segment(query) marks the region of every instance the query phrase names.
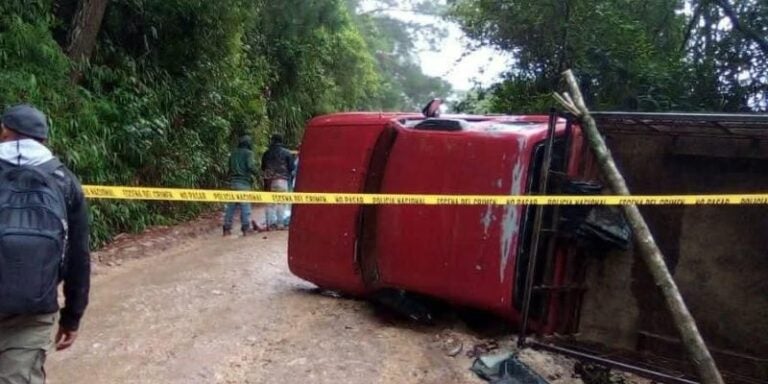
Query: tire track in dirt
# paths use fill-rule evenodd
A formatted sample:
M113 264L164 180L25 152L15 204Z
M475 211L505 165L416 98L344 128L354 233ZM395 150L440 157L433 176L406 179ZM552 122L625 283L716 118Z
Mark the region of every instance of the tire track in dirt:
M258 234L247 238L227 239L211 234L143 259L127 261L120 267L107 269L94 278L92 299L78 341L71 351L52 354L48 360L49 383L284 383L308 381L315 383L450 383L477 382L468 370L470 362L467 358L450 358L432 344L439 328L411 327L382 321L366 303L323 296L313 292L313 286L289 274L286 263L287 233L270 233L266 240Z

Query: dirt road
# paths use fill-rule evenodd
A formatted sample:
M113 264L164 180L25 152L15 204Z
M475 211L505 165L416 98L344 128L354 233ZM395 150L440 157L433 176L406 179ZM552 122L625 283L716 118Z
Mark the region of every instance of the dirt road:
M71 350L50 355L48 362L49 383L109 383L470 383L479 382L468 370L471 360L465 356L449 357L436 341L439 335L450 331L440 327L420 327L384 320L366 303L323 296L314 292L312 286L290 275L286 263L287 233L271 233L266 240L261 236L223 240L214 232L144 259L129 261L94 277L91 303L82 327L80 339Z

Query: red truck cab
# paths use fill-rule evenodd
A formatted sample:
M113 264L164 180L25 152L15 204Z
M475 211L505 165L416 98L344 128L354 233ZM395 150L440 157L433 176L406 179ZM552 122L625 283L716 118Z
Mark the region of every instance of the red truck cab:
M409 205L406 201L400 205L298 205L293 208L289 240L288 259L292 273L323 288L363 297L383 289L394 288L439 298L457 305L487 310L516 322L520 320L523 289L532 239L533 207L516 205ZM550 120L550 116L451 116L429 119L413 114L369 113L344 113L317 117L309 122L302 143L301 163L296 182L297 192L457 195L518 195L537 194ZM563 119L554 118L554 162L561 164L560 173L572 179L585 172L580 130ZM544 332L558 331L572 321L578 300L569 300L565 306L557 293L532 303L533 326ZM545 271L549 285L564 287L571 283L573 256L566 241L557 246ZM535 281L541 283L546 277L538 275Z

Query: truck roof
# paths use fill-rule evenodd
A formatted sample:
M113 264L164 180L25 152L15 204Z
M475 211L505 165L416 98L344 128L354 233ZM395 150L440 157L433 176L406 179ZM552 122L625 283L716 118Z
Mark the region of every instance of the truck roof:
M461 126L453 131L464 133L526 135L539 135L547 130L548 116L544 115L468 115L458 114L444 115L438 118L427 119L423 115L416 113L370 112L348 112L319 116L311 120L309 124L313 126L323 126L378 125L393 123L408 128L415 128L422 123L429 120L434 131L440 131L441 124L447 126ZM559 123L564 123L565 119L561 119Z

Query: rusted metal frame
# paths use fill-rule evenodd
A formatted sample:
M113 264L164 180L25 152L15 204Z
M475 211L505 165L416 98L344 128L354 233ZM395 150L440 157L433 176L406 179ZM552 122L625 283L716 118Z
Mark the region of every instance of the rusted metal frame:
M768 366L768 357L761 357L731 350L710 347L710 351L717 359L720 364L735 369L732 371L724 371L723 373L729 383L754 384L768 384L768 381L759 379L757 373L761 368ZM660 348L665 349L671 346L674 348L683 348L682 344L679 338L670 336L641 330L637 331L638 339L638 351L648 351L651 347L647 343L662 343ZM740 373L743 370L752 372L752 375Z
M548 318L550 307L549 302L553 296L552 290L544 288L554 286L555 272L553 267L555 255L558 229L558 219L560 211L560 207L558 205L551 207L552 211L550 216L552 220L550 224L552 226L547 238L546 247L543 269L542 282L543 284L536 289L532 288L534 292L539 292L545 296L545 303L541 313L541 321L545 322Z
M584 278L583 274L584 266L578 264L577 260L579 256L579 252L572 248L567 248L565 256L566 260L564 273L567 279L566 285L579 288L568 290L563 301L563 306L567 312L560 315L565 320L564 327L561 331L566 333L578 331L580 320L581 306L583 301L583 297L587 289L583 284ZM571 113L562 113L562 117L566 119L566 153L563 162L563 172L567 180L571 165L570 161L573 154L573 143L574 117ZM576 170L576 176L585 177L581 170Z
M536 341L529 341L527 344L536 349L544 350L562 355L586 362L600 365L639 375L647 378L653 380L670 384L698 384L698 382L657 371L603 357L593 354L582 352L574 349L557 346Z
M546 230L542 228L543 214L543 206L537 206L534 219L534 225L526 276L522 314L522 322L517 343L519 348L530 346L536 349L540 349L574 358L583 361L594 363L632 373L658 381L671 384L698 384L697 382L634 365L571 349L542 343L534 340L527 340L527 330L529 321L531 300L534 291L548 290L564 288L569 291L573 291L584 294L584 287L573 287L533 286L535 278L536 264L538 259L539 241L542 232L548 231L551 245L556 236L555 228ZM551 162L558 116L557 112L551 111L544 158L539 181L539 194L546 193L551 169ZM564 169L567 174L567 161L570 154L566 153ZM569 152L570 141L565 152ZM552 216L557 220L557 215ZM556 221L552 224L556 225Z
M552 209L550 216L550 227L545 230L549 235L547 239L547 246L543 271L542 285L534 291L541 291L545 298L545 303L541 315L542 321L548 321L551 308L550 302L555 298L560 299L562 291L557 286L554 290L543 288L547 285L555 287L556 269L552 267L555 266L556 250L559 228L560 206L556 205ZM561 176L557 181L556 194L562 192L562 184L567 182L568 176L569 159L571 154L572 137L573 123L572 118L568 115L557 113L554 117L555 128L560 117L566 118L565 140L562 157L560 164L555 165L559 171L554 171L550 163L549 176ZM565 284L570 284L570 281L566 281ZM546 193L552 194L553 190ZM551 132L554 136L556 129L555 132ZM569 279L566 275L565 279ZM549 180L547 187L549 187Z
M637 124L639 124L651 129L652 130L659 133L665 133L662 130L640 119L629 119L629 120L634 122Z
M613 112L598 111L590 113L595 119L610 118L619 118L637 120L637 119L656 120L675 121L698 122L710 122L715 121L722 122L747 123L764 126L764 128L768 128L768 115L764 114L738 114L716 113L712 114L708 113L677 113L673 112L665 113L633 112L623 112L619 111Z
M572 321L573 325L572 328L574 333L577 332L580 327L581 319L581 313L582 307L587 290L586 289L577 292L574 296L575 302L573 306ZM585 281L586 267L583 265L579 265L577 269L579 275L578 275L577 279L581 281ZM581 254L576 251L572 257L577 257Z
M768 135L760 136L756 136L746 135L738 133L734 133L726 135L725 133L720 134L712 133L669 132L665 131L658 132L654 131L650 132L639 132L624 128L612 129L602 132L606 135L621 135L644 136L665 136L674 137L687 136L701 138L706 138L721 139L726 138L750 140L764 140L768 139ZM713 131L711 128L707 130Z
M518 346L524 346L527 333L530 311L530 307L536 268L536 262L538 258L539 241L541 233L544 210L544 205L537 205L535 209L534 225L529 253L523 301L522 319L518 341ZM550 171L552 152L554 144L558 116L557 111L553 108L550 112L550 116L544 158L540 173L538 194L546 194Z
M717 121L713 121L710 123L730 135L735 135L730 129L724 126Z
M653 129L648 133L673 135L690 135L706 137L737 137L761 139L766 137L760 134L768 131L768 114L718 114L696 113L656 113L634 112L593 112L592 116L599 121L603 127L608 127L614 133L632 133L621 126L643 126ZM690 127L699 128L709 131L721 132L722 135L717 135L711 132L703 133L664 131L659 130L653 125L654 121L671 126L678 126L682 125ZM738 124L740 132L734 132L732 128L727 127L722 124ZM743 131L753 131L748 133Z
M523 347L529 344L535 348L547 349L553 352L600 364L625 371L634 373L664 382L678 384L696 384L696 382L638 366L605 358L598 355L540 343L536 341L527 342L527 330L530 317L530 307L533 294L542 291L558 294L564 291L571 294L577 294L577 301L582 301L582 296L586 288L582 286L555 286L549 285L531 286L536 276L536 270L539 254L539 246L541 233L549 233L550 247L547 252L547 257L550 258L557 232L556 228L543 229L543 210L537 210L534 222L534 229L526 279L523 310L523 325L517 345ZM563 166L565 172L555 172L551 170L551 164L557 120L557 116L550 120L550 130L547 137L547 146L541 172L539 193L546 193L549 185L548 176L555 174L562 177L567 175L567 162ZM550 262L545 267L545 274L552 267ZM569 159L571 153L565 153L564 162ZM570 152L570 142L566 146L566 150ZM578 322L578 312L573 314ZM558 215L556 213L552 216L556 219Z
M768 364L768 358L754 356L752 355L741 353L723 349L711 348L713 352L720 354L728 355L732 356L765 364ZM639 335L650 338L659 340L670 343L676 344L680 344L680 340L677 338L645 331L636 331Z

